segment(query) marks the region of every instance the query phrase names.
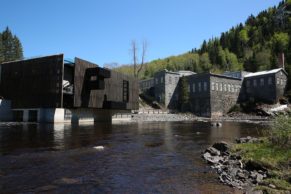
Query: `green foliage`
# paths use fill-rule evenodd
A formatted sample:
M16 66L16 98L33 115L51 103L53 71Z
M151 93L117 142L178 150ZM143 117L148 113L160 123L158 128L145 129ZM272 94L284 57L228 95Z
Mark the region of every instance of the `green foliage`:
M269 139L272 144L277 146L287 148L291 148L291 118L288 116L280 116L276 117L273 123L270 133L270 137Z
M0 34L0 63L8 61L11 61L21 59L23 58L23 50L22 45L20 41L17 36L13 35L9 28L8 27L1 33Z
M265 182L261 185L267 185L272 184L276 186L276 189L270 189L269 187L263 186L258 187L258 189L268 191L268 193L282 193L278 191L290 191L291 187L291 171L290 167L291 157L291 118L286 116L280 116L275 118L270 130L267 134L267 137L261 138L261 141L254 143L236 144L232 146L232 152L238 152L242 157L243 161L253 161L264 166L268 169L269 178L262 180Z
M189 92L188 88L189 88L188 82L186 77L182 77L180 83L180 107L181 111L188 111L189 99Z
M286 51L287 47L289 43L289 37L288 33L285 33L281 32L279 33L275 33L272 38L271 40L272 42L273 49L275 53L278 53Z
M240 105L238 104L233 105L229 110L228 113L235 112L241 112L242 111Z
M256 16L250 15L244 24L240 24L222 33L220 37L212 38L208 41L204 40L199 49L195 48L188 52L177 56L171 56L164 59L155 60L148 63L140 78L145 78L152 77L155 72L165 69L173 71L182 70L190 70L198 73L203 72L217 72L241 70L252 71L266 70L272 68L277 68L277 62L278 53L284 52L286 58L285 63L286 69L291 77L291 43L290 39L291 35L291 14L284 14L284 18L278 17L282 5L287 4L287 11L291 11L290 0L286 1L283 1L276 6L263 11ZM291 82L288 83L291 87Z

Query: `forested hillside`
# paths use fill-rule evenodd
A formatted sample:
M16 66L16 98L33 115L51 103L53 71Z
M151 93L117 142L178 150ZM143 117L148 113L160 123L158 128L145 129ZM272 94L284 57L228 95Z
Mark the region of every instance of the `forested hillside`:
M15 34L14 36L8 27L2 32L0 32L0 63L8 61L11 61L21 59L23 58L23 50L22 45L19 39Z
M144 70L140 75L140 78L152 77L154 73L162 69L166 69L174 71L179 70L191 70L197 72L218 72L237 70L256 71L274 68L276 68L278 63L278 56L281 52L285 53L286 70L291 74L291 0L286 0L281 2L278 6L270 8L261 12L256 16L250 15L244 24L241 23L227 31L222 33L220 37L214 38L207 41L204 41L199 49L194 48L190 51L184 54L176 56L172 56L164 59L160 59L149 62ZM118 68L119 71L130 74L132 70L131 66L123 66Z

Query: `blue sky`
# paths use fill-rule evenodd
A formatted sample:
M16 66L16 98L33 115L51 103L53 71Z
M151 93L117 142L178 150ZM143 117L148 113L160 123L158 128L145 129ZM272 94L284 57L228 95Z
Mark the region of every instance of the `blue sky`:
M131 41L135 40L140 43L146 39L148 43L148 49L146 60L148 61L173 55L184 53L196 47L200 47L204 39L208 39L219 35L233 26L245 21L250 14L256 15L261 11L270 7L278 4L281 0L200 0L89 0L2 0L0 12L0 31L4 30L6 26L9 26L13 32L19 37L23 45L25 57L30 57L60 53L64 53L66 58L73 58L76 56L96 63L102 66L105 63L116 62L120 64L131 64L130 45Z

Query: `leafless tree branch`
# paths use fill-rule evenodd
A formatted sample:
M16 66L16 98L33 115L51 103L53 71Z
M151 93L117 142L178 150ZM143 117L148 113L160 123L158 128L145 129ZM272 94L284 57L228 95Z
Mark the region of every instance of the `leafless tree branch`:
M133 40L131 44L131 45L133 60L134 77L138 78L139 75L141 71L144 67L145 63L145 58L147 50L147 41L143 41L142 48L141 58L141 62L139 65L137 55L138 55L138 51L137 44L135 40Z

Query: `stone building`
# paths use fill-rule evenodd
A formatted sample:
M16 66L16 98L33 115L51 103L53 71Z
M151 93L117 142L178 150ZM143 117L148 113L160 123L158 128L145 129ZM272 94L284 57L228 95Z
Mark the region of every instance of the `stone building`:
M253 73L244 71L226 72L220 75L211 73L201 73L197 74L193 72L188 71L172 72L165 70L156 73L154 77L153 94L154 98L159 102L165 105L169 109L179 109L179 90L180 77L185 76L187 80L189 96L189 111L190 111L199 116L214 117L218 117L227 113L231 107L238 103L249 101L260 101L268 103L276 103L280 97L283 96L286 88L287 80L287 72L281 68Z
M172 109L174 109L177 105L173 104L175 100L171 100L174 98L174 99L178 99L178 84L181 76L187 76L195 74L194 72L188 71L180 71L176 72L168 71L166 69L156 73L154 76L154 97L157 102L161 103L166 107Z
M277 68L279 69L275 69L266 71L262 71L254 73L250 73L248 74L244 77L243 86L243 90L241 96L241 101L258 101L268 103L273 103L278 102L279 98L283 96L286 89L287 81L287 74L285 70L281 68Z
M189 98L190 110L195 114L201 116L214 117L221 116L226 113L231 107L237 103L241 85L241 79L220 75L209 73L204 73L198 74L188 76L187 78L189 86L188 90L189 92Z
M140 80L139 83L139 93L141 93L145 92L150 89L154 87L154 78L150 78L148 79Z

